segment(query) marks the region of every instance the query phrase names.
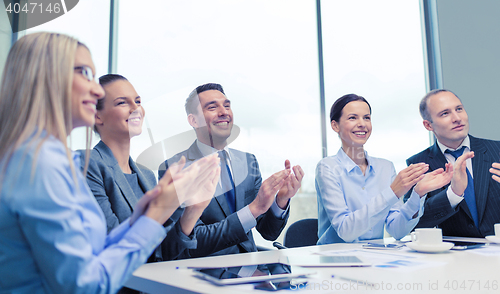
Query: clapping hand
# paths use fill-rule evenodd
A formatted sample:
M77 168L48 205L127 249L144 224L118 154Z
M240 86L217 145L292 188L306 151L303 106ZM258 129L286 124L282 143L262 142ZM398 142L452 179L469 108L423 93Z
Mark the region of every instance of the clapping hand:
M285 183L286 179L290 173L290 169L285 169L274 174L263 182L255 199L249 204L249 208L252 214L255 218L264 213L270 208L275 198L276 193L282 188Z
M179 202L185 206L195 205L210 200L214 195L215 191L220 175L220 168L219 164L220 160L216 153L215 153L196 161L186 168L182 169L181 165L174 165L171 172L176 192Z
M157 221L158 223L163 224L183 202L186 205L196 205L206 207L213 196L217 184L220 171L219 160L216 154L205 157L195 162L188 167L184 169L186 159L183 157L176 163L171 166L160 180L155 188L145 194L139 201L135 208L130 220L131 225L143 214Z
M466 168L467 169L466 160L474 157L474 152L473 151L462 154L460 157L458 157L454 165L454 169L453 176L451 180L451 188L454 193L459 196L463 195L468 184L468 180Z
M424 174L429 168L428 164L422 163L418 163L416 164L412 164L398 173L398 174L391 185L391 188L397 197L399 198L402 196L417 183L424 178Z
M493 163L491 168L489 170L491 174L492 172L492 178L496 181L500 183L500 163L494 162L496 163Z
M182 192L187 194L188 198L184 203L186 207L179 221L182 231L186 236L190 235L197 221L205 209L209 204L215 192L216 187L218 183L221 169L219 165L220 160L216 154L207 157L192 164L193 165L198 165L196 169L198 173L198 177L190 184L174 182L176 189L178 185L187 185L187 191ZM185 169L188 173L191 166Z
M285 209L289 201L289 199L293 197L301 186L301 182L305 173L299 165L295 166L291 169L290 161L286 159L285 164L285 170L290 170L288 171L294 170L288 176L285 180L284 184L279 191L277 195L277 203L280 208Z
M424 178L418 182L414 189L415 192L421 197L425 196L428 193L432 191L440 188L446 185L451 181L453 174L453 167L451 163L447 163L445 167L447 169L440 168L433 171L429 173L425 174Z

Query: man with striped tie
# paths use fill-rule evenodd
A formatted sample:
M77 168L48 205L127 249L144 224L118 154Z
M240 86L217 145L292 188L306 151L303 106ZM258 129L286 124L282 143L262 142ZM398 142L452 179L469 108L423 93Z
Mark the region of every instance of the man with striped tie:
M441 227L444 236L481 237L488 235L494 235L494 223L500 223L500 183L493 180L489 172L493 162L498 161L500 157L500 142L478 138L469 135L469 125L468 116L460 99L452 91L439 89L429 92L420 102L420 113L423 119L423 124L426 129L433 132L436 138L436 143L425 150L407 159L407 164L422 162L429 163L429 172L447 165L453 165L453 176L450 184L428 193L424 207L424 213L416 227Z
M295 194L299 188L304 174L300 166L291 167L290 162L286 160L284 169L274 174L266 180L262 180L257 160L253 154L239 151L228 147L227 142L233 126L233 115L230 101L226 96L221 85L212 83L199 86L187 97L185 109L188 115L188 122L195 129L197 140L186 150L179 153L159 166L159 175L162 176L168 166L168 162L175 162L185 155L187 165L204 156L217 152L221 161L221 178L213 199L201 216L194 229L194 236L197 241L197 249L187 249L185 257L198 257L212 255L218 255L258 251L253 238L251 230L254 226L265 239L272 241L277 238L285 226L289 213L289 201Z

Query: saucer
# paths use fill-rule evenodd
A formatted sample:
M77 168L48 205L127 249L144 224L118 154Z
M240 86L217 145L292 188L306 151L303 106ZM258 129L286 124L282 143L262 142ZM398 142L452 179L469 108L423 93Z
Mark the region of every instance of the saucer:
M406 246L413 250L420 252L431 253L437 253L447 251L451 249L454 245L454 243L448 242L443 242L439 244L433 245L417 245L417 244L413 242L408 242L410 243L406 243Z
M498 237L494 235L492 235L484 237L490 242L495 243L500 243L500 237Z

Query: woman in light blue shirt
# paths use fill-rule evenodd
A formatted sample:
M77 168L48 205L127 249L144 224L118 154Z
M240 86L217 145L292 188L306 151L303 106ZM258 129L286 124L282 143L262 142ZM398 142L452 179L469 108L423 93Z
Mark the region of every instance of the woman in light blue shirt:
M162 225L182 202L203 200L213 195L218 177L218 161L216 157L206 159L199 167L200 174L194 169L186 172L181 171L183 160L161 179L158 186L144 195L138 202L131 217L107 235L104 216L79 169L79 156L69 150L67 146L67 136L73 128L93 125L97 100L103 96L103 89L94 80L95 69L88 48L71 37L60 34L36 33L21 38L12 47L7 58L1 85L0 110L0 293L114 293L125 283L135 269L143 264L167 233Z
M372 157L364 150L364 145L370 136L372 130L371 119L371 107L363 97L353 94L341 96L333 105L330 114L332 128L339 136L343 145L336 155L324 158L318 164L316 170L316 187L318 202L318 244L326 244L340 242L354 242L358 241L383 238L384 223L388 232L396 239L402 238L414 228L423 212L423 206L426 193L444 185L451 180L452 168L449 164L446 171L442 169L426 174L429 165L422 163L411 165L397 174L392 163L388 160ZM405 204L400 198L416 184L411 196Z

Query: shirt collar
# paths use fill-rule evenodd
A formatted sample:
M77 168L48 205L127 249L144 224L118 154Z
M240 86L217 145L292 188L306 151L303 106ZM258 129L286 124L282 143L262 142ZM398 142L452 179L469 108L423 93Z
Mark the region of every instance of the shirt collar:
M359 166L346 154L342 148L340 148L337 154L338 158L339 158L341 163L345 168L347 172L349 172L353 171L356 167L359 168ZM366 150L364 152L368 165L367 168L370 172L374 172L374 170L372 166L372 160L370 156L368 154Z
M203 143L197 139L196 142L197 146L202 154L203 156L207 156L214 153L215 153L221 150L219 150ZM226 146L222 149L226 152L226 154L229 160L231 160L231 155L230 157L229 149L226 144Z
M459 145L457 149L453 149L448 147L444 145L438 141L437 142L438 145L442 153L444 154L446 150L450 149L452 151L458 150L464 146L466 147L466 151L465 149L466 152L468 147L468 150L471 150L470 145L470 140L468 134L467 136L463 141L460 146Z

